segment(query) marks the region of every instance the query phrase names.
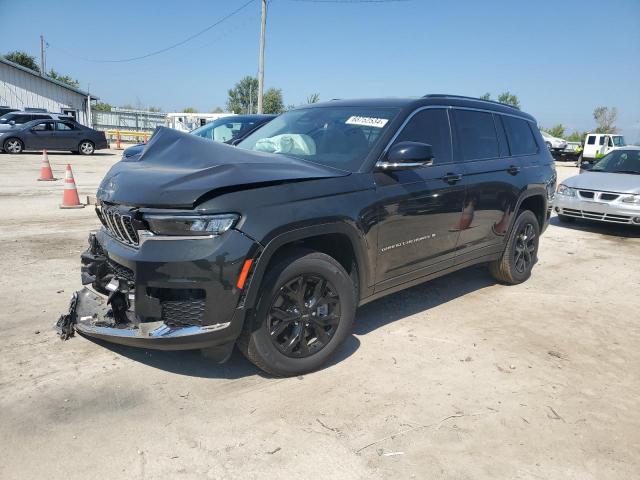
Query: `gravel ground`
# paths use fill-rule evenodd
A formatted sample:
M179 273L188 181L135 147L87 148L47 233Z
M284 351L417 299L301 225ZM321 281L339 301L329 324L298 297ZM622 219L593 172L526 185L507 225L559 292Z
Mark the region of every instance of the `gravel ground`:
M511 287L496 284L483 267L468 269L373 302L359 309L355 330L334 362L322 371L296 378L276 379L264 375L237 353L223 367L210 364L196 352L154 352L96 343L77 337L62 343L51 327L79 286L79 255L85 247L87 232L98 225L92 209L58 210L64 182L37 182L40 154L0 155L0 326L0 479L195 478L486 479L502 478L625 479L640 477L640 331L638 325L640 306L640 230L589 224L560 225L555 217L541 242L540 259L529 282ZM70 155L49 155L56 175L63 178L65 163L72 163L81 196L94 193L100 179L120 153L106 151L89 158ZM560 178L578 173L572 165L558 164Z

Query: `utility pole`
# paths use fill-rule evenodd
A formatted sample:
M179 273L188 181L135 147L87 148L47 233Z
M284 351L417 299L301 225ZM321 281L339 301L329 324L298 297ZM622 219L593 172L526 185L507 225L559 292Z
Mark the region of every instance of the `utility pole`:
M262 0L261 28L260 39L259 69L258 76L258 97L257 114L263 114L263 102L264 80L264 58L265 36L266 26L267 4L267 0Z
M40 35L40 65L41 73L42 75L46 75L45 51L45 44L43 35Z

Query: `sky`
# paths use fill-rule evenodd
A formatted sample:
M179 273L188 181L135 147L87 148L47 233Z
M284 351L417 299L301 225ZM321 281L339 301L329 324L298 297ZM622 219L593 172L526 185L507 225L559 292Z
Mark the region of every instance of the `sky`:
M478 96L490 91L494 98L506 89L519 97L523 110L535 116L540 125L549 127L561 122L569 132L595 129L592 113L596 106L618 107L617 126L630 142L640 142L640 0L555 0L489 0L409 1L271 0L268 9L265 61L265 87L282 88L286 105L304 103L309 94L318 93L322 98L402 97L438 93ZM112 105L158 106L169 112L191 106L205 112L226 104L227 90L245 75L257 75L260 22L260 0L256 0L202 35L164 53L129 62L103 62L141 56L178 43L213 24L245 4L248 0L191 0L187 2L159 0L49 0L0 0L0 54L22 49L39 58L39 35L47 40L47 67L80 80L81 86Z

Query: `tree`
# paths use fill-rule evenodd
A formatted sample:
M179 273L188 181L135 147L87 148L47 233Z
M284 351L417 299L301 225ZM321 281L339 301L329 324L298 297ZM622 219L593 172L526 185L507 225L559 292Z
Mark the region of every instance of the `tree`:
M253 113L253 112L257 106L258 90L258 79L251 76L246 76L236 84L232 89L228 90L227 110L234 113L239 114Z
M488 92L479 97L480 99L485 100L491 100L491 94Z
M224 113L224 110L219 106L218 106L213 109L212 113Z
M284 106L283 98L281 89L270 88L264 93L263 104L263 112L266 114L279 114L283 112L285 107Z
M610 107L599 106L593 111L593 116L597 124L596 133L616 133L617 129L615 125L615 121L617 120L617 116L618 112L616 107L608 108Z
M34 57L23 51L13 51L3 56L10 61L40 73L40 69Z
M110 104L102 102L97 102L92 108L92 110L97 111L106 112L110 112L112 108Z
M513 106L514 107L520 109L520 103L518 98L515 94L511 94L509 91L505 91L498 96L498 102Z
M563 138L565 133L565 128L562 124L558 124L551 128L547 128L541 127L541 131L542 130L548 133L552 136L554 137Z
M182 113L198 113L198 110L196 108L192 107L187 107L182 110Z
M80 84L79 81L67 75L62 75L51 69L47 76L55 80L59 81L68 85L75 88L78 88Z
M567 141L576 142L580 142L584 141L587 132L583 132L575 131L568 136L566 138Z
M317 103L320 101L320 97L318 93L313 93L307 97L307 104L312 104Z
M150 112L161 112L164 110L160 107L152 106L150 106L146 109Z

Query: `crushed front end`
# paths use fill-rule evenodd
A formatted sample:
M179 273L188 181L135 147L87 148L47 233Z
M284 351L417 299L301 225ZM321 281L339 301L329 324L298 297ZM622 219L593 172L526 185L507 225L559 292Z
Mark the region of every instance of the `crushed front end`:
M258 251L259 245L239 231L231 228L221 234L183 235L174 230L165 235L152 232L153 218L166 219L168 215L149 216L149 210L102 204L96 209L104 228L89 236L89 247L81 256L82 266L81 275L84 288L74 294L69 314L60 318L59 329L63 338L71 335L69 325L82 335L126 345L165 350L207 349L213 358L218 350L220 360L228 357L245 321L242 300L243 285L237 284L244 265ZM188 218L203 218L192 211ZM183 228L183 215L177 228Z

